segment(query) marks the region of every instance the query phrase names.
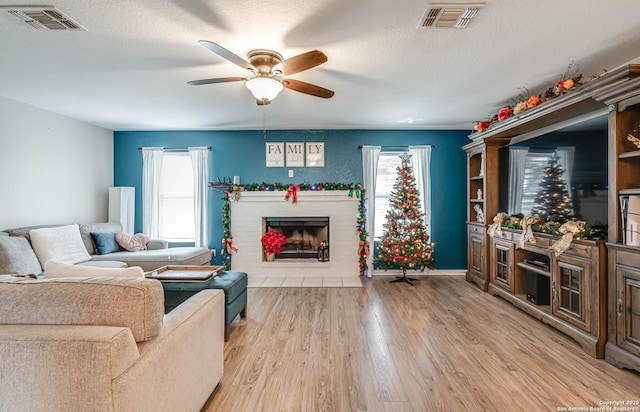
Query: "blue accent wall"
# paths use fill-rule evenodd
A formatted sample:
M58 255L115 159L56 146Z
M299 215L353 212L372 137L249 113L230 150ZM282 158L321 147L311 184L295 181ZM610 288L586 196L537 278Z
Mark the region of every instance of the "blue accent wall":
M137 147L169 147L212 146L209 161L209 175L211 182L223 177L241 176L241 183L317 183L324 182L347 183L362 183L362 160L359 145L433 145L431 170L432 190L432 216L431 239L435 244L436 269L466 269L466 217L465 213L466 197L466 153L460 148L468 142L467 131L337 130L268 130L267 140L271 142L299 142L316 141L325 143L325 168L265 168L265 142L260 131L114 131L114 186L131 186L136 188L135 231L142 232L142 155ZM220 251L222 235L221 210L223 192L210 189L209 206L209 247ZM294 178L288 178L288 169L294 169ZM221 263L219 255L214 262Z

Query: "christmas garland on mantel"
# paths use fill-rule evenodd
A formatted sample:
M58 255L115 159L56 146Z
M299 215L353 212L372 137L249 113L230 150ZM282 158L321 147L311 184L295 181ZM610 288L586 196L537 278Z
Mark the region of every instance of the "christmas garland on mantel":
M367 269L367 259L369 252L368 234L365 229L366 218L365 207L365 191L360 183L331 183L327 182L314 184L303 183L295 185L291 184L271 183L258 183L228 186L223 197L222 213L223 235L222 244L223 268L228 271L231 267L231 255L238 250L233 244L230 226L230 202L239 200L242 192L255 191L284 192L283 200L297 203L297 192L302 191L332 191L336 190L347 191L349 197L355 196L359 199L358 212L356 220L356 228L359 238L359 246L358 251L360 272L362 276Z

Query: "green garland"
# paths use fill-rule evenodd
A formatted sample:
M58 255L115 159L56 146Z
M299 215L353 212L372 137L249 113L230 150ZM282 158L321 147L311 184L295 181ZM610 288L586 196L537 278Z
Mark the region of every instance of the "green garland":
M369 252L369 247L367 239L368 235L365 229L366 222L365 191L361 184L357 183L333 183L327 182L314 184L304 183L297 185L277 183L263 183L257 183L228 186L222 199L223 203L222 207L223 243L222 255L223 257L223 266L225 270L230 270L231 266L231 257L233 250L233 246L231 242L232 236L230 226L231 222L230 215L230 203L232 198L237 198L241 191L273 191L286 193L290 190L303 191L320 191L337 190L348 191L349 198L355 196L359 198L358 213L356 220L356 227L360 242L358 250L360 273L362 276L367 269L367 259Z
M553 221L545 222L540 221L539 223L534 223L531 227L532 232L542 233L555 236L560 236L564 235L559 230L562 223ZM574 235L574 238L593 239L602 239L606 234L606 226L604 229L598 226L585 225L583 232ZM512 217L500 225L502 226L500 227L517 230L522 230L519 218Z

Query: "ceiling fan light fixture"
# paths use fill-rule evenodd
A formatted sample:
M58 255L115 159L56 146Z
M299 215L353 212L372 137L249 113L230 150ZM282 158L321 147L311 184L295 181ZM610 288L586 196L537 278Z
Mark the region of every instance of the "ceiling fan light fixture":
M270 101L274 99L284 87L282 83L275 79L268 77L256 77L246 81L246 86L251 92L257 100L264 101Z

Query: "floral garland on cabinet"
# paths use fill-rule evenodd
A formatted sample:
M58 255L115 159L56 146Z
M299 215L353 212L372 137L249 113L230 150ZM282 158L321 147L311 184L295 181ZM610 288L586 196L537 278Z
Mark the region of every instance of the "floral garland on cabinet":
M331 183L327 182L314 184L302 183L297 185L276 183L267 183L263 182L243 185L228 185L223 198L222 213L223 235L222 243L223 247L222 252L224 270L231 270L231 255L239 250L234 248L230 226L231 222L230 215L230 202L239 200L243 191L267 191L284 192L283 200L297 203L297 192L302 191L320 191L335 190L348 191L349 198L355 196L359 199L358 212L356 219L356 229L359 239L358 252L360 275L364 274L368 268L367 261L369 250L368 233L365 229L366 220L365 191L361 183Z
M474 131L480 133L486 131L496 124L504 121L516 115L520 114L545 102L552 100L575 90L588 82L583 81L583 77L579 70L579 66L571 63L567 69L555 83L539 94L531 95L527 89L523 87L519 88L522 92L514 98L510 99L510 104L505 106L487 120L474 122L473 127Z

